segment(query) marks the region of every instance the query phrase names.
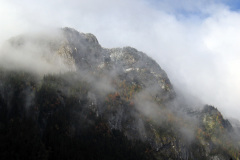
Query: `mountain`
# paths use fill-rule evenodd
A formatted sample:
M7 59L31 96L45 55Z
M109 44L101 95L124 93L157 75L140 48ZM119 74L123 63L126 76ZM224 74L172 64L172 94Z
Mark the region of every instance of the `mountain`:
M228 120L224 119L221 113L214 107L209 105L199 106L198 110L194 109L186 102L179 99L167 75L155 61L144 53L130 47L108 49L101 47L95 35L82 33L70 28L64 28L52 33L30 34L13 37L3 45L0 68L0 159L177 159L181 160L196 159L212 159L210 160L240 159L240 141L238 133Z

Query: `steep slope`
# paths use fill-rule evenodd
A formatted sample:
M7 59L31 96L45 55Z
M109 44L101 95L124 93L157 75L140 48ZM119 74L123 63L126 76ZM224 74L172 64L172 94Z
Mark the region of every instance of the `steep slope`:
M138 83L145 88L154 88L158 90L157 92L160 93L164 91L165 95L169 94L168 96L172 98L174 97L174 92L170 82L166 74L155 61L150 58L145 54L136 50L136 49L130 47L110 49L106 49L101 47L98 42L95 36L91 34L86 34L80 33L75 30L68 28L63 28L63 34L66 39L66 43L62 45L66 48L69 48L67 52L59 52L60 55L67 55L69 60L73 59L75 60L75 64L79 70L85 70L95 72L107 72L113 74L110 76L115 76L122 77L126 80L133 83Z
M41 75L36 69L26 69L27 64L21 65L16 69L2 63L0 78L0 128L1 152L0 156L6 159L25 159L28 152L34 153L30 158L41 159L124 159L222 159L239 158L239 139L233 137L234 133L231 124L225 120L219 111L211 106L205 106L202 111L196 111L177 104L176 94L166 74L157 63L145 54L130 47L107 49L101 47L94 35L81 33L71 28L63 28L53 36L25 35L12 38L7 44L7 48L3 52L23 52L30 56L33 51L42 62L38 67L46 64L54 69L48 70L42 70ZM16 62L7 57L6 62Z

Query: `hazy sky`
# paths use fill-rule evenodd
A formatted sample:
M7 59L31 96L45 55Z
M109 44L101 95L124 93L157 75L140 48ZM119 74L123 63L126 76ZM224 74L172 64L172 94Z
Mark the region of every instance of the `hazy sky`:
M158 62L167 73L174 86L199 98L205 103L211 104L215 106L227 116L231 116L238 118L240 114L240 10L240 4L239 0L67 0L43 0L39 1L29 0L0 0L0 43L12 36L25 32L43 30L51 28L68 26L76 29L82 32L90 32L96 35L100 43L104 47L114 47L131 46L146 53Z

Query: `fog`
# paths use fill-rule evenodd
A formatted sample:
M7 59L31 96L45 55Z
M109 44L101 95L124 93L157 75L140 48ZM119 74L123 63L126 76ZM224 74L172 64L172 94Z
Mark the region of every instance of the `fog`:
M22 70L30 72L37 73L41 75L55 73L59 73L68 71L72 70L75 66L68 66L63 57L58 56L59 48L55 48L61 46L64 41L62 34L57 30L48 30L50 31L45 31L30 33L23 35L17 36L6 41L2 45L0 51L0 66L5 68L9 70Z
M180 2L176 0L165 1L145 0L114 0L116 1L104 0L100 1L94 0L85 1L81 0L75 0L65 1L61 0L36 2L28 0L19 1L9 0L1 0L0 5L0 44L12 37L30 31L42 31L42 30L68 26L76 29L82 32L89 32L94 34L98 39L100 44L104 47L110 48L115 47L132 46L144 52L157 61L166 72L175 88L186 95L191 95L198 98L202 102L216 106L222 112L224 116L229 116L237 118L240 113L240 100L238 97L240 94L240 74L239 70L240 66L240 49L239 45L240 39L240 14L237 8L237 2L233 0L227 1L210 1L202 0L198 1L184 0ZM17 60L22 61L21 56Z

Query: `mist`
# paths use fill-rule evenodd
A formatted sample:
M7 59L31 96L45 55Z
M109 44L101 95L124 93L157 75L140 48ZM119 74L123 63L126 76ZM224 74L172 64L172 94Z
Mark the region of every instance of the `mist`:
M0 52L0 66L6 69L11 70L22 70L39 74L40 75L56 73L61 73L66 72L71 70L76 66L69 66L65 62L64 58L58 55L59 50L57 47L61 46L64 42L63 36L59 30L52 30L47 31L43 31L16 36L4 42L1 47Z
M31 31L38 31L67 26L75 28L79 31L93 33L98 39L101 46L109 48L116 47L131 46L146 53L158 62L168 75L171 82L177 90L186 95L191 95L198 98L200 102L214 105L222 112L224 116L237 118L240 113L240 100L238 97L240 94L240 74L238 68L240 68L239 44L240 40L240 14L234 0L228 1L208 1L202 0L197 2L184 0L180 2L175 0L168 1L142 0L135 0L129 1L125 0L109 1L111 0L95 1L97 0L81 1L71 0L67 2L61 0L34 2L27 0L16 2L4 0L0 2L0 25L1 43L16 35ZM22 54L18 59L23 62Z

